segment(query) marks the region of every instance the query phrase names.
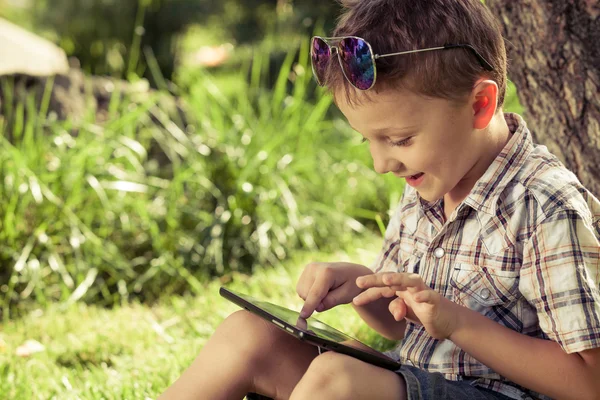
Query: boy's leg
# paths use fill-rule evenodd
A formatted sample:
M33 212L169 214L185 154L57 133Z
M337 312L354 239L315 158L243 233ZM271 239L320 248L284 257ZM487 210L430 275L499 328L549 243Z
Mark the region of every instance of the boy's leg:
M346 355L329 351L316 357L292 393L290 400L319 399L338 400L359 400L363 399L394 400L403 400L407 399L405 382L402 377L394 372L381 368Z
M163 400L172 399L182 400L191 399L242 399L248 391L258 393L277 399L289 398L292 391L312 361L318 354L318 348L300 341L259 317L242 309L230 315L215 331L193 363L182 375L159 399Z

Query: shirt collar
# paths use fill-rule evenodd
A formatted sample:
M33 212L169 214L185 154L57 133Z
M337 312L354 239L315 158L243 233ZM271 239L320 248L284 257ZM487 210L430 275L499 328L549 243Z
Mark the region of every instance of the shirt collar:
M477 182L463 203L478 211L481 211L493 215L496 213L497 201L504 189L515 176L534 147L531 135L523 118L515 113L505 113L504 116L512 136L511 138L494 160L483 175Z
M424 205L427 206L427 203L420 197L415 189L408 185L404 185L404 198L400 205L401 209L400 216L402 224L408 233L412 235L416 232L418 223L424 214Z

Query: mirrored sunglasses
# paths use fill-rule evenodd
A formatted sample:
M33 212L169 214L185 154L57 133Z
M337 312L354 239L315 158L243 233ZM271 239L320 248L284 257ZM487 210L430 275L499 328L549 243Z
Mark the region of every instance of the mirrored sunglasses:
M422 52L438 50L446 50L460 48L464 48L468 50L476 57L483 68L488 71L493 71L493 67L477 51L474 47L468 44L448 44L443 46L384 54L374 54L371 45L362 38L353 36L324 38L319 36L314 36L311 40L311 61L313 73L319 85L324 86L326 71L333 53L335 52L344 76L354 87L360 90L369 90L375 85L377 73L375 60L386 57ZM333 41L337 45L330 45Z

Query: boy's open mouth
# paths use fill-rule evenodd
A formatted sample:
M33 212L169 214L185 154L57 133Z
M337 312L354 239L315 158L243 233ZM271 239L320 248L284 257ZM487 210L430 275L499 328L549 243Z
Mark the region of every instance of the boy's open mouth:
M417 187L421 184L424 179L424 177L423 179L424 173L419 173L414 175L406 177L406 183L411 186L416 188Z

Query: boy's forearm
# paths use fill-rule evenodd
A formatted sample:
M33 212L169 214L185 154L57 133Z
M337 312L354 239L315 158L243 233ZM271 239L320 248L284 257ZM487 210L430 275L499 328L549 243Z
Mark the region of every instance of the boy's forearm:
M388 307L390 303L394 298L380 298L380 299L362 306L357 306L351 303L353 307L362 319L373 329L389 340L403 340L406 327L406 320L396 321L390 312Z
M449 339L466 352L501 375L518 384L535 391L557 399L600 399L600 372L590 369L578 353L568 354L564 352L558 343L531 337L518 333L499 324L474 311L453 303L451 307L458 307L457 312L459 316L457 327Z

